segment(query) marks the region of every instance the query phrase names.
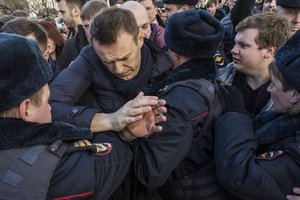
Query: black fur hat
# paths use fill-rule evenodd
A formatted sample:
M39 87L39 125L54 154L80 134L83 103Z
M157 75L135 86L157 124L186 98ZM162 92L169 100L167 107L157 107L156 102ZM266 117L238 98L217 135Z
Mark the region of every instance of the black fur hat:
M195 6L198 2L198 0L163 0L163 3L168 4L175 4L184 5Z
M40 51L38 46L36 42L19 35L3 33L0 33L0 104L0 113L14 107L21 103L24 100L36 92L46 84L52 77L52 72L51 68L45 59Z
M277 50L275 57L277 67L279 71L290 85L300 92L300 31L297 31L288 41Z
M168 21L167 26L165 30L165 38L166 46L171 50L179 54L192 58L211 59L215 54L218 48L218 47L224 36L224 29L220 22L214 17L204 10L189 10L173 14Z
M277 0L277 5L279 5L285 8L293 10L300 10L300 0Z

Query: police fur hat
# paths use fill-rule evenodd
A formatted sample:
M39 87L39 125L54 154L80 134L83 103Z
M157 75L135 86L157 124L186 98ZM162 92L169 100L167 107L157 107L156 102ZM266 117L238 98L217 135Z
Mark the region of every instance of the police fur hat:
M277 5L279 5L285 8L293 10L300 10L300 0L277 0Z
M205 10L189 10L173 14L169 19L165 31L165 38L166 46L171 50L179 54L192 58L211 59L217 51L218 47L224 36L224 29L220 22L214 17Z
M290 85L300 92L300 31L297 31L286 43L277 50L275 57L277 67L279 71Z
M195 6L198 2L198 0L163 0L163 3L166 4L175 4L184 5Z
M0 113L14 107L21 103L24 100L36 92L46 84L52 77L52 72L51 68L45 59L40 51L38 46L36 42L19 35L3 33L0 33L0 104Z

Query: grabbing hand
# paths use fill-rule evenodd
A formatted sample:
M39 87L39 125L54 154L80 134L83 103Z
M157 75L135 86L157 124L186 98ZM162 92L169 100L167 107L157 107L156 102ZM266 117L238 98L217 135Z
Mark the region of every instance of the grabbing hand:
M129 101L117 111L116 112L111 114L111 120L112 130L116 131L120 131L125 128L128 124L135 122L142 119L145 113L147 113L150 111L152 111L152 107L156 108L155 107L160 105L161 101L155 96L144 96L143 92L140 92L134 99ZM150 114L146 115L147 116Z
M225 101L225 112L234 112L247 113L247 111L245 109L245 105L243 99L243 97L241 93L236 87L228 85L224 85L226 86L220 86L219 89Z
M162 126L158 124L161 122L166 121L166 117L162 114L167 112L167 110L165 106L166 102L165 101L160 99L157 105L152 107L152 110L144 114L143 115L142 119L132 123L128 124L126 128L121 132L121 134L124 138L128 140L132 140L136 138L137 137L143 137L148 136L154 132L158 132L162 130Z

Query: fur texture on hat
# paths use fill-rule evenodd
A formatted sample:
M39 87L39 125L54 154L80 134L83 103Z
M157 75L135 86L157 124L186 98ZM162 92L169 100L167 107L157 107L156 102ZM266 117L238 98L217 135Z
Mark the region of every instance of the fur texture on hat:
M52 76L51 68L45 59L40 51L38 46L36 42L19 35L3 33L0 33L0 104L0 113L16 106L43 87L47 82L51 80Z
M168 21L167 26L165 30L165 41L168 48L173 51L177 53L191 58L212 59L216 52L220 43L224 36L224 29L220 22L206 11L204 10L189 10L173 14Z
M290 85L300 92L300 31L297 31L286 43L277 50L275 57L277 67L279 71Z
M300 0L277 0L277 5L279 5L285 8L293 10L300 10Z
M166 4L175 4L184 5L195 6L198 2L198 0L163 0L163 3Z

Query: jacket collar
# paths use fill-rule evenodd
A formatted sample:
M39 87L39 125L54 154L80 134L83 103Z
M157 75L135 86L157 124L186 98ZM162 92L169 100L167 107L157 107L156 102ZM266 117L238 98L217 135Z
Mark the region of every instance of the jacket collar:
M4 149L17 148L37 145L40 144L50 144L57 140L68 141L82 139L92 139L92 133L87 129L83 128L79 128L62 122L58 122L41 124L26 122L22 120L18 119L8 118L0 118L0 150Z

